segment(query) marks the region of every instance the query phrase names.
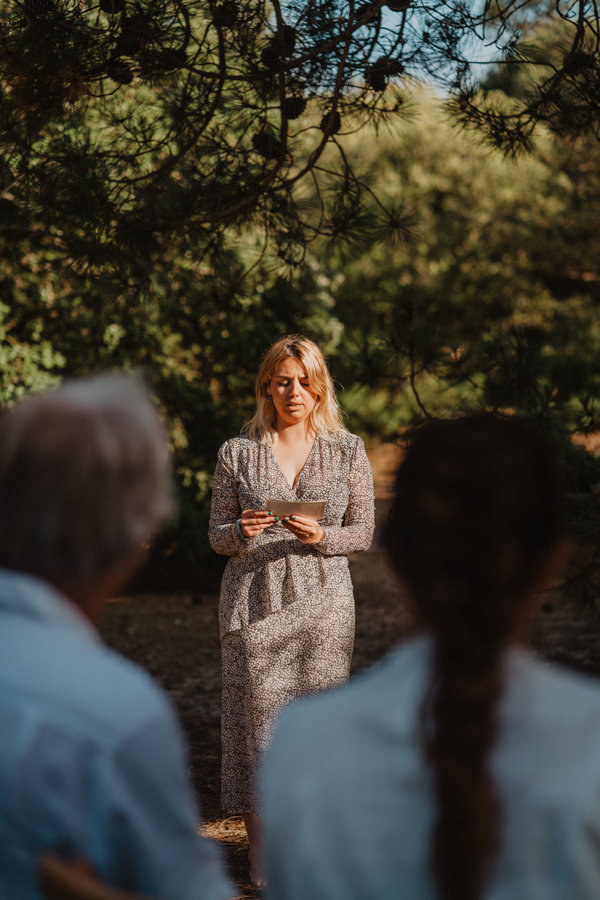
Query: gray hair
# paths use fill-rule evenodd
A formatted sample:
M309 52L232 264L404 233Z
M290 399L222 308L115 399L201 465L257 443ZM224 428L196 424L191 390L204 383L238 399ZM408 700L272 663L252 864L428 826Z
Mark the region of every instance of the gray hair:
M135 378L121 374L106 374L64 382L58 389L27 397L0 417L0 566L32 574L47 580L70 596L77 596L93 590L105 577L130 561L153 536L172 510L170 463L165 434L156 409L146 390Z

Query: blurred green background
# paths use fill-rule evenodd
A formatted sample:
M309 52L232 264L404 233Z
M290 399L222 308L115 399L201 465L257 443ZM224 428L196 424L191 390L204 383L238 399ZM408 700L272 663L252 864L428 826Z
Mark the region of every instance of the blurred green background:
M168 421L180 509L154 550L155 572L193 571L217 565L206 538L212 474L219 444L238 433L253 411L254 376L266 347L285 333L302 333L320 344L328 358L348 427L372 443L395 440L421 419L484 408L520 414L555 436L565 460L574 534L594 552L597 543L599 475L596 452L600 431L600 154L593 117L564 124L570 103L564 102L552 120L541 112L525 152L507 152L506 134L494 140L495 114L512 115L559 54L564 66L563 28L540 3L528 5L537 44L526 52L526 36L507 50L521 65L490 65L476 96L489 118L466 129L449 93L409 78L389 84L390 114L361 117L360 108L347 110L345 132L322 150L317 178L303 180L295 190L293 215L273 194L269 218L222 221L212 240L209 222L186 226L186 191L201 180L202 146L192 161L180 162L178 178L152 185L134 219L110 200L116 234L102 231L111 178L110 160L101 154L118 141L91 104L55 93L46 109L40 84L12 71L5 58L2 72L0 170L0 403L7 406L28 390L43 389L65 377L118 367L142 373ZM102 100L114 111L122 104L136 105L136 140L142 140L158 96L179 97L181 77L171 73L166 83L153 76L133 94L127 84ZM310 153L311 122L322 114L323 96L312 96L298 120L292 174ZM150 217L158 196L178 211L174 227L153 230ZM269 156L285 153L262 137L260 170L253 177L264 177ZM22 6L25 40L33 41L41 22ZM294 232L299 217L313 229L310 241ZM240 148L248 167L255 157ZM585 66L598 65L588 50Z

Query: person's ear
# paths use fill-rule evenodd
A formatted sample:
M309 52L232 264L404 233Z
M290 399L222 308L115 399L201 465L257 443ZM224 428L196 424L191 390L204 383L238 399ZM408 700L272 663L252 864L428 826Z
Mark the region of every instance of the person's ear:
M537 587L537 591L545 591L550 590L559 584L573 553L573 544L570 539L565 537L560 539L555 545L542 567Z
M71 597L77 604L83 613L94 623L100 617L109 599L114 598L126 586L147 560L149 549L149 543L145 542L132 550L127 558L116 565L112 568L81 596L77 597Z
M516 625L513 637L518 643L528 642L532 625L541 603L545 594L559 587L565 570L573 553L573 543L568 537L558 540L539 568L537 577L532 586L525 596L521 613L517 618Z

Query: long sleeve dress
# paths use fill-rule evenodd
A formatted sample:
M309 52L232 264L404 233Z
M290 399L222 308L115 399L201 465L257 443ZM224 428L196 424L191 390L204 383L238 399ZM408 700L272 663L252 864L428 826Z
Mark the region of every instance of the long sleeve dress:
M224 810L230 814L257 812L254 781L258 765L269 743L274 720L281 707L300 696L335 686L348 679L354 640L354 598L346 554L369 548L374 530L374 502L372 474L362 439L342 430L332 434L318 434L293 489L268 446L244 435L226 442L220 449L214 480L209 536L213 549L230 557L222 579L219 611L222 657L222 798ZM241 540L235 524L244 509L266 509L266 500L326 500L325 515L321 522L326 537L318 544L304 545L279 522L252 539Z

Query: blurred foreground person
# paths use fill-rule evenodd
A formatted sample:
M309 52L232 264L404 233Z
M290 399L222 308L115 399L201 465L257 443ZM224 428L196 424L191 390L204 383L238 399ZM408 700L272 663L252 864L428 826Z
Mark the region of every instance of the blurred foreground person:
M536 601L536 589L557 577L566 556L559 474L551 452L540 435L513 421L483 415L426 425L416 433L398 475L397 492L386 534L387 550L408 590L423 632L403 644L381 664L337 691L292 705L281 715L263 774L266 865L271 898L335 900L434 900L538 900L600 897L600 684L541 662L520 645Z
M133 892L176 900L225 900L234 894L223 874L217 848L197 835L198 814L188 781L182 739L170 704L145 672L103 646L91 624L109 597L119 590L143 561L146 546L171 509L169 466L164 435L149 397L135 381L124 376L107 375L66 383L55 391L25 399L0 418L0 896L5 900L38 900L36 877L40 856L48 851L66 860L84 857L108 884Z

